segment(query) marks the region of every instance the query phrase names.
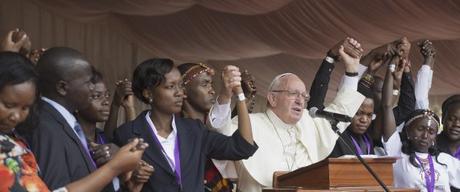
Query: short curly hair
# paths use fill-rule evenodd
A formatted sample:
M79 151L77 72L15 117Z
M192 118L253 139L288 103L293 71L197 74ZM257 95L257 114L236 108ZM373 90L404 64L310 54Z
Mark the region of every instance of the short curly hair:
M169 73L174 67L174 63L171 59L163 58L153 58L142 62L136 68L133 74L132 85L132 89L135 96L143 102L147 104L149 103L148 98L143 96L143 91L146 89L151 89L156 87L160 85L165 79L165 74Z

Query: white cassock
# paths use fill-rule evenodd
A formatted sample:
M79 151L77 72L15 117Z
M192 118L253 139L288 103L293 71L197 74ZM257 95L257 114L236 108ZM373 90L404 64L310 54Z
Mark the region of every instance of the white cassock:
M329 121L321 118L313 118L309 115L307 110L304 110L303 115L297 124L293 125L286 124L277 117L270 109L263 113L250 114L250 119L253 132L253 137L259 148L253 156L248 159L235 162L236 171L238 175L238 187L239 191L248 192L260 192L262 188L272 186L273 174L276 171L291 171L317 162L327 157L332 150L338 137L332 130ZM364 96L351 88L347 87L342 87L338 92L335 100L324 110L344 114L351 117L355 114L364 100ZM237 128L238 121L235 117L232 122L223 127L215 130L226 135L231 135ZM347 127L349 123L339 123L338 127L342 132Z

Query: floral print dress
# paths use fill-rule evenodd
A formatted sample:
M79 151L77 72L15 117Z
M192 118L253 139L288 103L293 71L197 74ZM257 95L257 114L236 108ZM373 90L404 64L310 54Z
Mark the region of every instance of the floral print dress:
M35 158L32 152L28 149L26 144L23 140L13 136L10 136L0 133L0 144L2 147L0 154L0 192L6 192L10 191L19 192L44 192L49 190L44 182L40 178L38 175L38 166Z

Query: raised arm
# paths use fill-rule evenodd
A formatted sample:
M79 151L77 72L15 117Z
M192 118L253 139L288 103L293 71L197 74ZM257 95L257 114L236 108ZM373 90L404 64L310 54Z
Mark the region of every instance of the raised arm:
M389 63L386 73L382 93L382 100L381 104L382 104L380 112L380 117L377 118L376 125L376 129L380 129L379 126L381 126L383 131L383 138L385 142L387 141L396 130L396 125L395 118L393 112L393 101L394 97L393 93L394 75L397 74L397 64L399 63L400 59L399 55L395 54L390 54L388 59L386 63Z
M248 112L251 113L254 107L255 103L255 98L257 91L256 87L255 86L255 77L250 74L248 70L244 70L241 76L242 80L241 79L241 84L243 91L244 94L246 98L246 104L248 108ZM235 107L231 113L231 118L237 116L237 110L235 105Z
M436 51L431 41L425 39L420 45L420 52L424 59L422 65L417 74L417 78L415 84L416 109L429 109L429 101L428 97L429 95L429 91L431 87L433 74L433 67L435 60Z
M324 109L324 100L326 96L330 79L330 76L335 66L334 63L341 60L341 56L339 52L340 47L343 46L344 48L344 52L351 56L353 58L360 58L363 52L360 44L355 40L351 38L347 38L339 42L335 45L328 51L327 55L320 66L316 74L311 86L310 91L310 99L308 102L307 109L314 107L320 109Z
M230 78L230 81L232 85L232 91L235 96L236 94L238 98L236 104L238 112L238 130L243 138L249 143L253 145L254 145L254 141L253 138L251 125L247 108L245 100L246 100L241 86L241 74L236 66L232 66L230 65L225 67L223 75L223 79L227 77L225 77L228 73L235 74L235 75Z
M108 119L104 127L104 133L109 140L113 140L113 133L118 125L118 115L120 107L123 107L125 116L125 122L131 121L135 119L136 113L135 115L134 101L134 97L131 86L131 82L126 79L124 80L120 80L116 82L116 88L112 103L110 109L110 114Z
M14 30L10 31L9 31L6 36L2 39L2 41L0 45L0 51L7 51L20 53L26 56L30 50L31 46L31 42L29 38L25 32L21 30L17 29Z

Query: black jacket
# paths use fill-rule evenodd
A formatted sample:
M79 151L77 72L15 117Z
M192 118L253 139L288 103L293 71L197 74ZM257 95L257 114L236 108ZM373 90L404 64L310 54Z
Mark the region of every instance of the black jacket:
M150 127L145 119L146 110L134 120L124 124L115 131L114 142L120 146L126 144L130 138L143 138L149 145L143 155L142 159L154 167L155 171L151 176L147 183L144 184L142 191L157 192L175 192L179 191L194 192L204 191L204 176L205 164L207 157L222 160L236 160L245 159L254 154L257 149L257 145L252 145L245 141L237 131L230 137L225 136L207 129L200 121L175 116L175 122L177 130L177 136L179 142L182 184L182 190L176 181L175 175L163 154L160 147L154 139Z

